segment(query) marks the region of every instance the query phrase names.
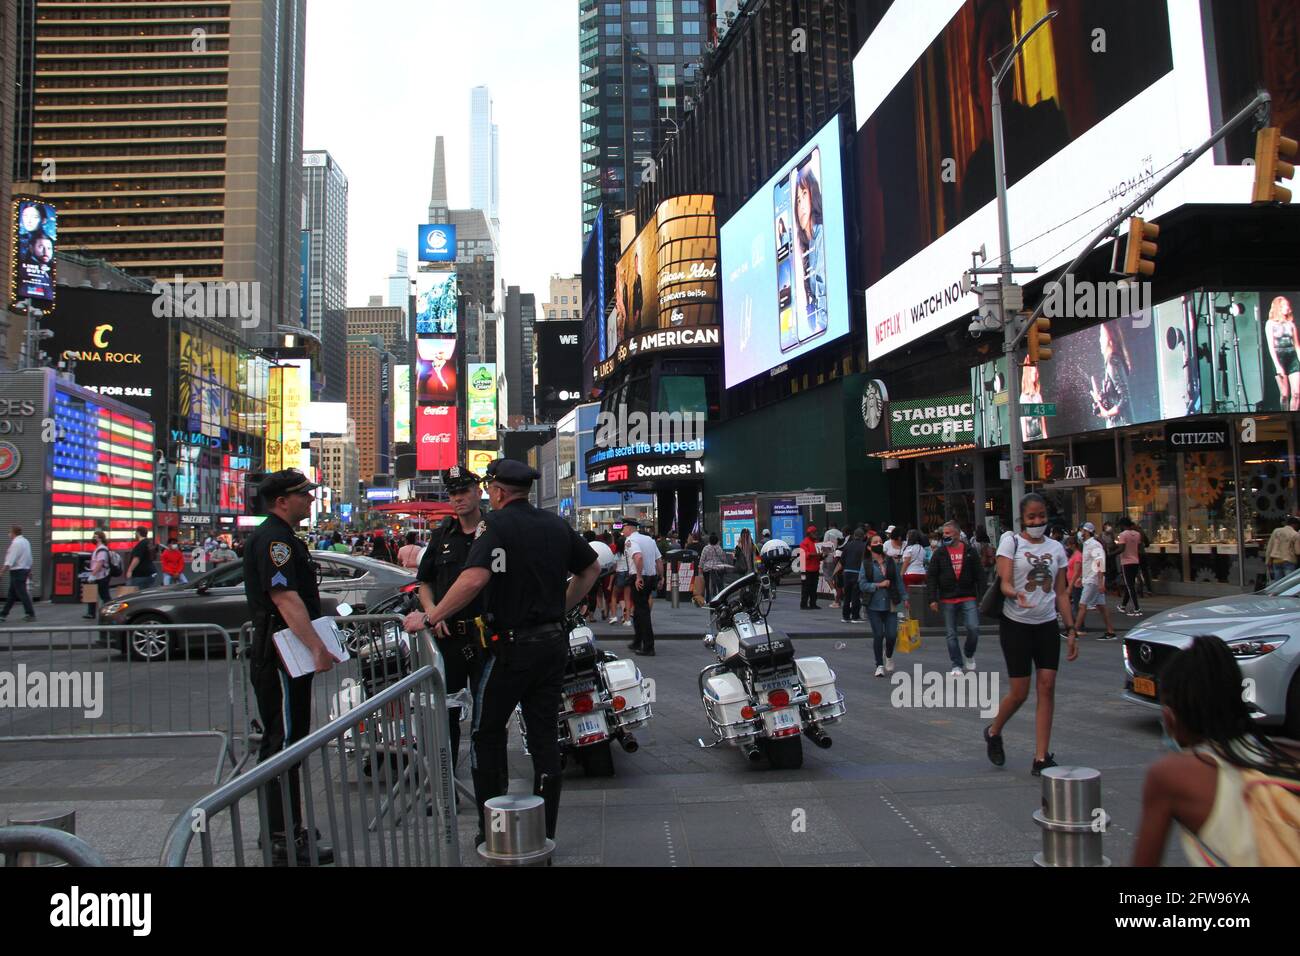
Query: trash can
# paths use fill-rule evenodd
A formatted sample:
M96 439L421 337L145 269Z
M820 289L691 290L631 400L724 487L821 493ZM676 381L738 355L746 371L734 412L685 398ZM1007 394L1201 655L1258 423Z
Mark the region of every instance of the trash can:
M698 569L698 552L687 548L670 549L664 556L665 562L671 570L679 592L689 595L694 575Z
M91 555L88 553L66 553L54 555L51 586L48 597L53 603L81 603L81 585L80 574L89 569Z

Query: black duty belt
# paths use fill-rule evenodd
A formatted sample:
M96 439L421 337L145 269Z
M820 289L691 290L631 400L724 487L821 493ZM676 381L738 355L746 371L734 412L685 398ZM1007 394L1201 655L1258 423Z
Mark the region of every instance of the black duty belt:
M493 634L489 635L489 643L499 643L518 644L545 640L564 633L564 625L558 621L553 623L534 625L505 630L500 630Z
M477 637L479 633L478 626L478 617L464 619L448 620L444 622L450 634L461 637Z

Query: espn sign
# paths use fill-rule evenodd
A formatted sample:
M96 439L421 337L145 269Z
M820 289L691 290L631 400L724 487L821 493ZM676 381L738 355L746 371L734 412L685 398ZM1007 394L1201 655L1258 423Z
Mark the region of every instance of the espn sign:
M455 405L420 405L418 409L416 434L417 452L417 469L423 471L448 469L457 463L457 419Z

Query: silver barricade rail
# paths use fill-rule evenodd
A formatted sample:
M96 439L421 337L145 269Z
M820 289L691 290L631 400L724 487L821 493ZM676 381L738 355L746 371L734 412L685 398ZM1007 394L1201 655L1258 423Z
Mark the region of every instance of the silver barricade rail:
M148 624L8 627L0 631L0 691L7 682L10 691L0 694L0 741L27 742L214 737L220 742L213 784L220 784L227 760L237 767L233 738L242 728L236 726L235 692L237 663L231 636L216 624Z
M238 776L194 804L173 821L159 861L165 866L185 866L195 837L200 841L201 866L245 865L249 850L266 865L272 864L270 841L262 841L244 825L255 814L240 812L243 800L254 801L259 831L268 831L268 799L281 800L284 820L290 820L289 772L296 769L301 775L302 812L310 860L317 862L317 828L324 830L335 849L335 862L344 865L415 865L453 866L460 865L458 832L451 773L445 683L437 668L426 663L289 747ZM356 764L361 759L373 760L373 771L367 779ZM218 839L229 842L229 850L218 854L214 845ZM291 848L287 865L298 865ZM325 807L325 820L320 820L319 806Z
M0 856L5 856L6 866L16 866L18 857L25 854L44 854L52 856L71 866L102 867L106 865L101 856L81 839L72 834L54 828L37 826L0 826Z

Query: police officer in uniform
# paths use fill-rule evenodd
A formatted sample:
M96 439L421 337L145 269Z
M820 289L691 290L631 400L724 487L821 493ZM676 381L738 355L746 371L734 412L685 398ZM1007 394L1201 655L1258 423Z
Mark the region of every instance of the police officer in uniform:
M480 826L477 843L484 840L483 803L508 791L507 724L517 704L521 705L534 767L534 792L545 800L547 837L554 839L561 787L557 723L569 643L562 617L583 599L600 572L597 554L561 517L535 508L527 501L530 486L540 473L519 462L501 458L490 465L485 474L492 511L486 516L484 529L472 545L465 570L427 616L429 627L453 618L487 587L484 605L488 622L485 642L488 653L475 691L471 762Z
M446 595L465 567L473 542L484 526L480 503L481 498L480 477L462 464L444 472L443 480L456 515L445 518L433 532L418 568L419 598L423 611L414 611L405 618L408 630L419 630L426 626L426 617ZM446 669L448 694L476 685L481 671L479 653L482 643L482 596L478 595L469 604L434 627ZM460 737L459 714L450 719L450 745L453 761L457 758Z
M250 536L244 550L243 563L245 591L253 624L250 676L264 733L259 752L259 763L308 735L311 712L313 674L291 679L284 669L272 641L272 635L288 626L310 651L317 672L330 670L335 662L310 622L321 615L316 566L294 529L310 515L314 485L298 470L288 469L268 475L258 488L267 517ZM293 828L292 839L286 833L279 778L265 788L273 864L287 865L291 839L297 863L307 866L311 861L309 842L314 844L319 864L333 862L333 849L319 843L319 834L308 835L302 824L299 770L289 771L289 789Z

